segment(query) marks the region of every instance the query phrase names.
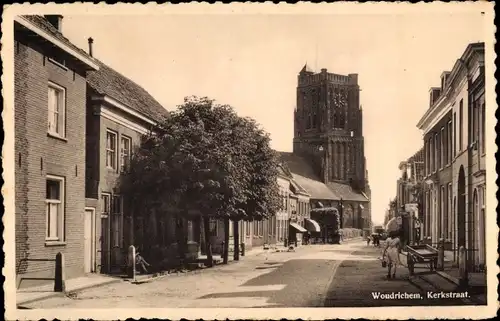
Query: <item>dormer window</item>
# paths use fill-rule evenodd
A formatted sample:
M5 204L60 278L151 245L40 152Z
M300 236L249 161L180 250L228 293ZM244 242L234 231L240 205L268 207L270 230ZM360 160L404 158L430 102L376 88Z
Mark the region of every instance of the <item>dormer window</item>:
M441 92L444 92L444 90L446 87L448 78L450 74L450 72L446 71L442 73L441 78Z
M430 103L429 107L432 107L437 100L439 99L441 92L441 88L438 88L434 87L430 89Z

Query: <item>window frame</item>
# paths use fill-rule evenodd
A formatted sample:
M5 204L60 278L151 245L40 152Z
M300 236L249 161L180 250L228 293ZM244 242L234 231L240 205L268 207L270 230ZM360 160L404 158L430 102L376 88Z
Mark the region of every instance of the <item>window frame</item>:
M447 124L448 135L447 138L447 163L448 165L451 164L453 156L453 141L452 122L450 119Z
M445 163L446 165L445 154L445 150L444 145L445 147L444 141L445 143L445 136L444 134L445 126L441 127L439 138L440 150L440 156L439 154L440 162L439 160L440 169L444 168Z
M118 133L109 129L106 129L106 130L105 153L106 157L105 156L106 168L112 170L116 170L117 168L117 151ZM113 135L114 137L114 150L108 147L108 135ZM111 167L108 163L108 155L109 153L113 153L113 155L112 159L113 163Z
M119 167L120 172L125 172L130 164L131 155L132 143L132 138L126 135L121 135L120 138L120 152L119 159L120 157L119 164L120 162ZM123 150L122 146L123 141L128 141L128 153L126 156L123 152ZM124 160L126 157L127 161L125 163Z
M110 208L110 212L112 219L111 223L113 228L118 230L116 231L113 230L113 236L118 238L111 240L114 247L123 247L123 197L118 194L112 194L110 200L111 200ZM117 198L120 209L118 212L116 209L116 205L115 201ZM118 224L116 227L114 220L118 219Z
M46 185L48 181L57 181L59 185L59 200L53 199L48 199L46 194L45 201L46 205L45 208L46 212L45 221L45 242L65 242L65 188L65 177L61 176L53 175L46 175ZM50 216L49 214L50 204L58 204L57 221L57 236L54 237L50 236Z
M103 206L101 208L101 216L108 217L111 215L112 209L112 194L107 192L101 192L101 201ZM104 200L107 196L108 199L107 204L108 204L107 208L104 208L105 203Z
M66 88L51 81L48 81L47 90L47 96L51 88L60 93L60 95L56 95L56 97L60 97L62 99L62 103L59 103L59 99L57 102L58 107L61 107L62 111L57 111L58 115L62 113L61 117L57 119L58 123L61 119L62 124L57 123L60 127L60 133L56 130L52 130L50 127L50 118L51 109L50 111L51 106L49 105L48 96L47 99L47 131L48 135L58 138L66 139L66 123L67 105ZM52 113L56 113L53 110Z
M480 143L481 145L480 150L482 155L484 155L486 151L486 142L485 135L486 137L485 124L486 126L485 121L486 116L485 113L485 103L484 100L481 104L481 106L480 111L481 109L480 116L481 117L480 124Z
M463 126L463 99L461 99L459 105L459 146L458 151L461 152L463 148L463 131L464 133Z

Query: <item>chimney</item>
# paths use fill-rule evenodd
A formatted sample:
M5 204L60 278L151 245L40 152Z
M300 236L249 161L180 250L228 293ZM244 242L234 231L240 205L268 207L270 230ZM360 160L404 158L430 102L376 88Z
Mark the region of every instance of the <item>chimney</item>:
M88 45L89 47L88 52L91 57L93 57L93 39L94 38L90 37L88 39Z
M61 15L45 15L45 19L60 32L62 33L62 22L63 16Z

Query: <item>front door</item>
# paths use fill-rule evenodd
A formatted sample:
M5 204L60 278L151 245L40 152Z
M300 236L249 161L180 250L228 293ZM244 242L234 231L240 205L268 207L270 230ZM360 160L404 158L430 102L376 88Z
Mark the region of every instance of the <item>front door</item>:
M91 208L85 208L84 223L84 272L87 273L95 272L95 213L95 209Z

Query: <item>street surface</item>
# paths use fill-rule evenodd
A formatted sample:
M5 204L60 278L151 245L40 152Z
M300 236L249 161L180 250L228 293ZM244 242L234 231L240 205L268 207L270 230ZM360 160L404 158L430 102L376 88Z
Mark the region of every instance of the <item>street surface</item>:
M372 293L380 291L383 295L394 292L421 293L425 297L424 292L408 281L407 269L401 266L396 280L386 280L386 269L382 268L378 258L381 250L360 241L351 241L340 245L309 245L301 247L294 252L271 252L245 257L239 262L204 270L200 272L166 276L146 283L136 285L125 281L87 290L65 297L56 297L29 304L24 308L191 308L202 307L206 308L229 307L235 308L254 307L339 307L409 305L435 305L462 304L457 300L403 299L375 299Z

